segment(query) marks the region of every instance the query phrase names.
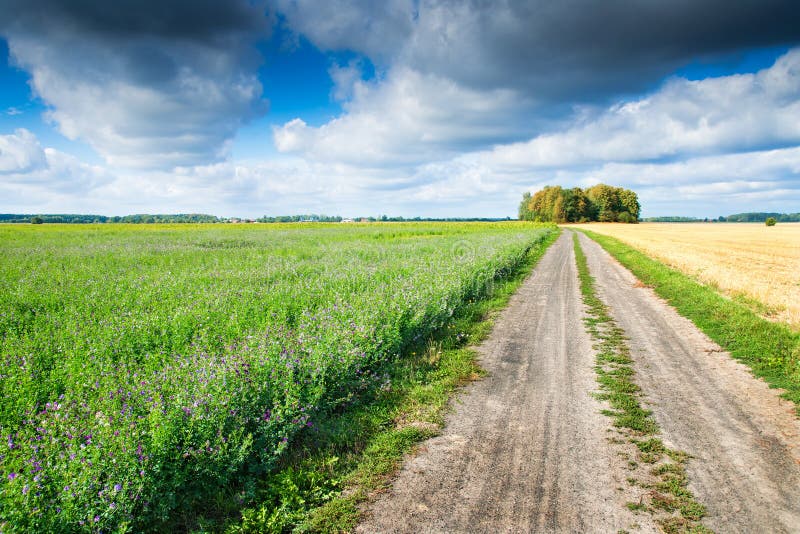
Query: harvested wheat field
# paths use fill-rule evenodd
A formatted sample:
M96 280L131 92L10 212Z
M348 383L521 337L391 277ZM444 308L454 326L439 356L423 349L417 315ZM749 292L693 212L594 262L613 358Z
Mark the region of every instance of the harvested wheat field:
M585 225L572 225L617 238L651 256L703 282L715 286L730 297L743 297L754 300L756 309L769 319L788 323L795 329L800 329L800 223L780 223L772 228L758 223L642 223L637 225L604 223Z

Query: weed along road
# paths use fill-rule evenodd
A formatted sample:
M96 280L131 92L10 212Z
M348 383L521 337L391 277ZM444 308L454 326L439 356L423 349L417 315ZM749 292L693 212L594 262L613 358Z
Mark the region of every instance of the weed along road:
M583 276L579 279L572 231L565 231L544 257L497 320L491 336L479 347L480 361L489 376L468 386L455 403L441 435L424 442L415 456L408 459L391 486L371 504L357 532L653 532L708 528L718 532L800 532L800 427L792 404L783 400L712 343L582 233L578 238L593 285L587 290ZM612 377L633 375L626 402L641 405L641 421L628 422L606 389L598 396L601 367ZM589 290L605 304L606 318L594 316L586 296ZM598 349L611 364L600 364Z

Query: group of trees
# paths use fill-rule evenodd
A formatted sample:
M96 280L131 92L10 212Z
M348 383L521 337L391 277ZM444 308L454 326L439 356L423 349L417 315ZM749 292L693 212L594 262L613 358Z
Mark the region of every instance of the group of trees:
M578 187L567 189L557 186L548 186L532 195L528 191L524 194L519 209L519 219L524 220L561 223L572 222L588 222L592 221L636 223L639 219L640 205L636 193L627 189L599 184L585 190Z
M754 212L749 212L723 216L716 218L701 218L681 216L665 216L651 217L642 219L643 222L764 222L772 218L776 222L800 222L800 213L792 213Z

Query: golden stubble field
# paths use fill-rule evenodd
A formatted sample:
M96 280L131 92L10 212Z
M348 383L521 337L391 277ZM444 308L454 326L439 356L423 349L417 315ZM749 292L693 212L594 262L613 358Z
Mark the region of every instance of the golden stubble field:
M772 228L760 223L653 223L629 224L595 223L572 226L615 237L650 256L703 282L714 286L729 296L743 296L767 306L762 313L771 319L788 323L795 329L800 329L800 223L779 223Z

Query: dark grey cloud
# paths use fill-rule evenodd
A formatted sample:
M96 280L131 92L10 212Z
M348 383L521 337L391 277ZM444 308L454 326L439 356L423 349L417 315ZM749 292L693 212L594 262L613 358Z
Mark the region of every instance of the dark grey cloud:
M0 4L4 20L0 25L7 27L19 26L23 29L58 30L67 27L77 31L106 36L109 40L139 38L145 35L206 42L211 41L226 42L234 35L258 32L267 29L264 4L245 1L189 0L150 1L133 0L1 0Z
M394 59L406 43L413 31L416 17L417 8L415 0L329 0L325 1L313 0L274 0L274 7L284 19L289 29L308 38L318 47L325 50L350 50L365 54L374 61L386 64Z
M508 2L497 8L495 3L478 0L465 8L463 3L444 2L429 8L437 15L428 17L425 9L420 12L421 38L411 52L411 62L424 70L444 72L471 85L508 85L531 89L536 95L559 99L567 97L589 98L598 93L638 91L693 58L731 53L748 47L781 45L800 42L800 5L795 1L767 0L739 0L735 2L714 0L681 0L677 1L627 0L539 2ZM451 32L441 47L435 45L438 37ZM459 50L467 50L471 54L459 58Z
M546 101L597 100L610 95L637 91L650 87L678 67L696 59L717 59L749 48L800 44L800 4L795 0L600 0L502 0L422 0L418 2L393 2L384 10L381 3L340 0L330 7L337 15L316 8L317 2L298 0L278 2L287 15L288 24L323 48L355 50L385 64L400 62L421 72L440 75L476 89L512 88Z
M32 89L52 108L48 116L68 138L87 140L109 163L121 166L167 168L179 165L205 164L225 158L227 145L243 123L266 112L266 102L256 73L261 60L254 43L268 35L273 22L265 7L245 0L227 1L116 1L0 0L0 34L8 40L12 60L31 74Z

